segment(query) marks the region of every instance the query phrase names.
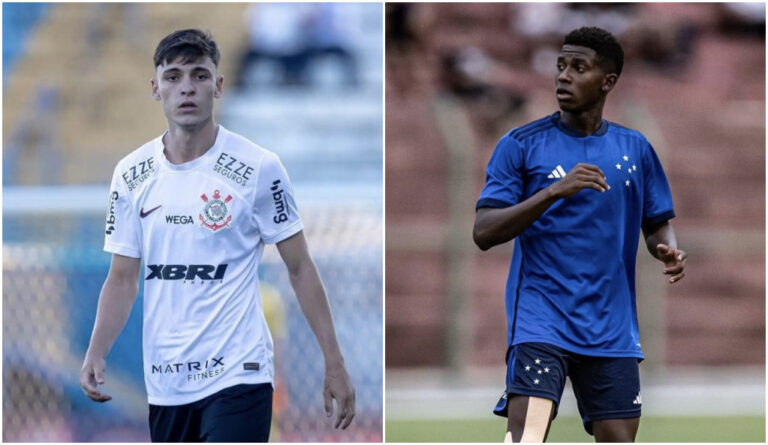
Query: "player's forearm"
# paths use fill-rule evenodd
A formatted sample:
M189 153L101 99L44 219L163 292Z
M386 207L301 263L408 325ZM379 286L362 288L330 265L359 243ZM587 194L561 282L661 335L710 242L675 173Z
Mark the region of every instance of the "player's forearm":
M306 260L300 266L289 272L291 284L295 292L300 306L320 346L324 356L326 367L343 365L343 358L336 337L333 320L327 298L321 281L314 264L311 260Z
M559 199L549 187L541 190L529 198L511 207L499 209L493 208L482 208L477 211L473 232L473 239L481 250L486 250L497 245L505 243L515 238L532 224L553 204Z
M672 225L667 221L660 224L643 228L647 249L655 258L659 259L657 248L657 244L663 244L674 249L677 249L676 235Z
M102 289L99 299L96 318L87 354L95 357L104 358L107 354L125 325L137 295L138 285L135 280L108 277Z

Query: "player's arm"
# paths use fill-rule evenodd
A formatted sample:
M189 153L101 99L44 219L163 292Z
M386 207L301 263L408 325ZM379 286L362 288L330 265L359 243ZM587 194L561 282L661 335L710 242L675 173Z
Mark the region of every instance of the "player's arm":
M515 205L504 208L491 208L485 207L477 210L473 231L473 239L481 250L486 250L494 246L508 242L516 237L527 228L553 204L560 199L567 198L586 188L591 188L601 192L605 192L610 189L601 170L595 165L580 163L575 166L564 178L539 191L527 199Z
M105 358L125 324L127 320L137 295L141 259L113 254L109 272L100 294L95 322L90 342L80 374L80 385L87 396L96 402L105 402L111 400L111 396L98 390L97 385L104 384Z
M670 275L669 282L674 283L681 280L685 276L684 269L687 258L686 252L678 249L675 232L672 225L667 221L652 225L647 225L643 227L643 233L648 251L656 258L665 264L664 275Z
M344 360L336 336L332 316L324 288L313 261L310 256L304 234L301 230L296 235L277 243L278 250L289 271L290 281L302 310L323 352L325 363L325 374L323 394L326 414L330 417L333 413L332 398L337 400L337 413L335 428L347 429L355 414L355 392L346 370Z

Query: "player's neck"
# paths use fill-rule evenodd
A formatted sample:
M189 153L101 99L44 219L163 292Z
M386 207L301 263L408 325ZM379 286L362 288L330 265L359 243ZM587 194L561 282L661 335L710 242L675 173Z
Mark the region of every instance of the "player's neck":
M164 153L168 161L173 164L180 164L188 162L198 158L203 155L214 145L220 127L211 119L200 126L191 128L175 125L171 123L167 132L163 137L162 141L164 145Z
M600 129L602 121L602 106L588 110L577 112L561 111L560 117L563 124L570 128L586 135L591 135L595 133Z

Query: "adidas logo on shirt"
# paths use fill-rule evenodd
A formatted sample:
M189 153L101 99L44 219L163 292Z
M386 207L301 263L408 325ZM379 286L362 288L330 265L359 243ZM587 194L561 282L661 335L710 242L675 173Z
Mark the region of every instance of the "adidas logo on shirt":
M563 177L567 174L566 173L562 166L558 165L548 176L548 178L552 179L556 178L558 179Z

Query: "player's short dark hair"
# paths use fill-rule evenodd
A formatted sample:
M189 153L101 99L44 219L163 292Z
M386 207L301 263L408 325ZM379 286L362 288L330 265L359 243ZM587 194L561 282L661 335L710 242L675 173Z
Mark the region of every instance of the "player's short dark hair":
M564 38L563 45L577 45L593 49L598 55L598 56L612 65L609 70L620 76L623 67L624 53L620 44L614 36L609 32L601 28L595 27L581 27L570 32Z
M154 56L154 67L176 60L178 57L182 57L182 64L206 56L210 57L216 67L218 66L220 55L217 45L209 32L204 32L197 29L186 29L173 32L161 40L156 49Z

